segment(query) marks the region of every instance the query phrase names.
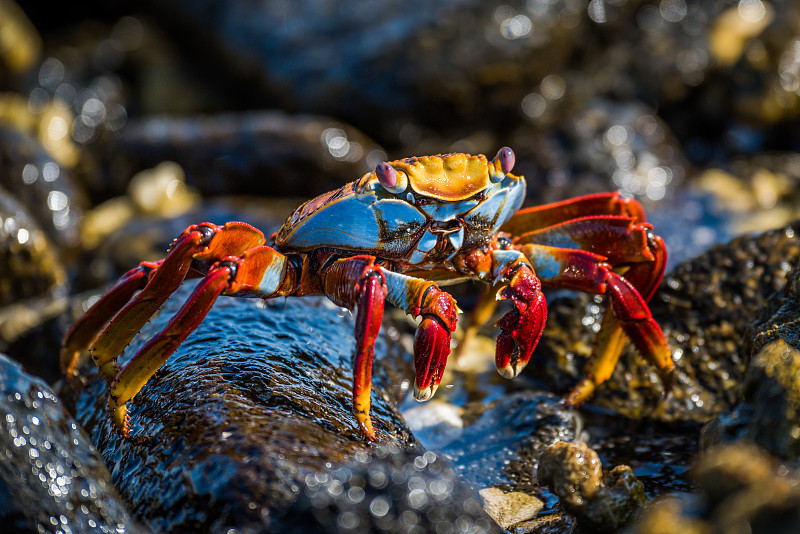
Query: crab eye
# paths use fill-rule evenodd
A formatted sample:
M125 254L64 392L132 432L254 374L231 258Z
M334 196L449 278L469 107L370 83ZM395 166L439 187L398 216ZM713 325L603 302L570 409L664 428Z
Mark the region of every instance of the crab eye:
M392 166L385 162L383 162L377 165L375 172L379 182L384 188L393 193L399 193L405 190L407 186L407 178L405 173L396 171Z
M512 149L508 147L504 147L500 149L492 162L499 161L503 173L506 174L510 172L513 168L515 163L515 157L514 153Z

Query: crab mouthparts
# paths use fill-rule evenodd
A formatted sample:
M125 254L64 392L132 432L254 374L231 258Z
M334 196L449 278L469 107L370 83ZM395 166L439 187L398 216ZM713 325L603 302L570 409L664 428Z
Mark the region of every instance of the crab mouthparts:
M454 219L449 221L431 221L422 236L418 241L409 260L413 264L417 264L423 262L431 252L435 255L443 255L448 249L448 240L453 249L446 260L449 260L458 253L463 243L465 232L463 223Z

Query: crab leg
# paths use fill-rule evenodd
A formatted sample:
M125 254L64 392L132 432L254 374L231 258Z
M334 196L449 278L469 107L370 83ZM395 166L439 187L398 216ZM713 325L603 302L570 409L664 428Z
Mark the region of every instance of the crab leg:
M114 428L125 437L130 437L126 403L137 394L158 369L180 345L201 323L219 295L256 295L266 297L288 293L292 288L295 273L291 273L287 267L286 257L267 246L259 246L246 251L240 256L229 256L213 264L182 307L163 330L147 342L119 372L111 383L108 406Z
M339 305L350 309L357 308L355 334L357 345L354 365L353 412L362 430L369 440L375 440L376 436L369 413L370 407L371 381L375 339L379 333L387 290L384 276L380 267L375 265L373 256L362 255L338 260L323 269L321 275L323 289L330 300Z
M321 275L324 293L335 303L350 309L356 308L356 332L357 348L354 368L353 412L364 434L373 441L376 437L369 413L370 405L371 381L375 339L378 334L386 300L416 317L423 316L415 340L415 397L419 400L428 400L439 385L450 349L450 336L455 327L457 308L451 296L439 290L435 283L407 276L383 269L374 263L375 258L371 256L356 256L336 261L324 269Z
M81 360L82 351L88 349L92 342L107 323L109 317L113 317L121 308L127 304L136 292L144 288L151 275L161 264L163 260L156 262L143 262L122 276L108 292L88 309L83 316L70 327L63 340L60 355L60 362L62 370L68 378L74 378Z
M538 245L569 249L578 249L594 253L605 257L607 262L613 265L643 262L650 262L649 273L656 267L651 264L655 258L649 243L653 237L651 224L638 222L631 217L599 215L579 218L515 236L514 243L518 245L530 243Z
M169 296L182 283L188 272L193 260L215 261L229 255L238 255L250 248L264 243L264 235L248 224L232 222L221 226L205 223L188 227L175 241L169 253L162 261L160 267L152 273L145 288L118 313L106 326L96 339L92 348L92 357L105 376L113 378L116 373L115 359ZM95 314L91 314L92 321L97 321ZM95 313L101 313L107 310L99 309Z
M640 203L634 199L621 196L619 192L586 195L566 200L522 209L516 212L513 217L502 226L501 231L510 233L514 235L521 235L532 230L543 228L578 218L594 215L614 215L634 218L638 222L645 222L645 213Z
M666 260L666 255L660 238L653 238L651 250L655 261L633 265L628 272L633 272L633 278L629 279L613 271L603 256L581 250L559 248L529 243L518 248L532 262L543 283L550 286L608 295L611 309L610 318L604 319L593 353L588 365L586 379L575 387L565 400L567 404L576 405L586 400L598 385L609 378L618 359L624 343L623 332L646 359L655 366L665 384L665 389L669 388L674 367L668 345L660 328L653 318L640 290L649 298L660 280Z

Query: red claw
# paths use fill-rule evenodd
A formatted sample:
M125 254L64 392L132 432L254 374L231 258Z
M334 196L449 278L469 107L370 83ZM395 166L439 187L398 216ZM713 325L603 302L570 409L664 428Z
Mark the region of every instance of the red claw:
M502 330L497 339L496 352L496 365L499 373L506 378L514 378L528 363L545 327L547 312L546 300L540 290L542 285L530 269L523 267L516 271L510 284L500 292L501 299L512 299L515 307L500 319L495 325Z
M450 344L451 334L436 317L424 317L418 328L415 340L414 350L415 356L414 360L416 373L415 384L415 398L420 401L431 399L439 385L450 351Z

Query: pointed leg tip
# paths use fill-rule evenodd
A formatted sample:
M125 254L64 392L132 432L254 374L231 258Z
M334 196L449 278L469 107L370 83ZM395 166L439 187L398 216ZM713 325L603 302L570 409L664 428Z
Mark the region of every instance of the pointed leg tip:
M416 400L422 402L427 401L433 397L435 393L438 388L438 385L433 385L433 384L426 388L418 388L415 384L414 392L414 396Z
M586 378L574 387L563 399L561 403L564 408L576 408L582 405L591 397L597 387L592 380L588 378Z
M78 376L78 371L80 356L76 351L73 355L62 356L61 362L61 370L63 374L70 382L74 382Z
M363 414L362 415L356 414L359 426L362 432L368 441L372 441L373 442L377 440L376 434L369 415Z
M131 439L130 428L130 419L127 412L127 408L125 404L117 404L113 397L109 397L108 402L108 411L111 423L114 430L119 436L129 440Z
M507 379L512 379L516 377L518 373L516 368L509 364L505 366L497 368L498 373L503 377Z

